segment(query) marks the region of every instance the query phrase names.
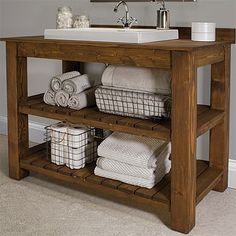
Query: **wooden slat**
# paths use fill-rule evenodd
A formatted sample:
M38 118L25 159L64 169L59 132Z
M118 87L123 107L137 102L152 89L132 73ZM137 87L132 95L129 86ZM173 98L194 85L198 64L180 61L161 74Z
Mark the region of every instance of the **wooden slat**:
M79 170L78 170L71 175L75 178L79 178L84 179L93 174L93 171L95 167L95 165L96 164L92 163L91 164L86 166L86 167Z
M122 183L122 184L118 186L118 189L123 192L130 194L135 194L135 193L140 187L128 184Z
M102 184L102 182L107 178L104 178L93 174L91 175L87 177L86 176L86 181L87 181L91 183L98 184Z
M102 185L106 186L110 188L117 189L122 183L122 182L115 180L109 179L105 179L102 183Z
M57 171L63 167L64 166L57 165L53 163L50 163L46 165L45 164L44 168L50 170L57 172Z
M41 159L38 159L32 162L31 165L38 167L43 168L50 163L50 161L43 158L39 158Z
M66 175L72 176L73 174L74 173L78 170L71 169L66 166L62 166L64 167L58 169L58 172L63 174Z

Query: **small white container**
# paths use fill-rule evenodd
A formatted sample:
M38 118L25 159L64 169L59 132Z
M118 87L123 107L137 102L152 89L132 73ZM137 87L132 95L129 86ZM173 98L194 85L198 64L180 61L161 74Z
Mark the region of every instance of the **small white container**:
M208 41L210 42L215 41L215 33L216 25L215 23L197 22L193 22L192 25L192 37L191 37L193 41Z

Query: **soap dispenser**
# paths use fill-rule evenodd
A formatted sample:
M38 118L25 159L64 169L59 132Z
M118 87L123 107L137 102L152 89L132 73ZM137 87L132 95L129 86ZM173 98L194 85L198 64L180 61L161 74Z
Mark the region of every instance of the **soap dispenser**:
M163 0L160 1L156 0L151 0L154 2L158 2L156 3L161 4L161 6L159 10L157 10L157 29L169 29L170 25L170 11L166 9L165 1Z

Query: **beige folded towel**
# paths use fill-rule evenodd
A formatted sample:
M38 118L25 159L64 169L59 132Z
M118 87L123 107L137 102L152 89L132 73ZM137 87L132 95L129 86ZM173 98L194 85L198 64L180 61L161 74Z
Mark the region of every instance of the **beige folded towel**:
M68 102L68 106L72 109L78 110L82 109L86 107L95 105L95 91L96 87L93 87L93 88L86 90L78 94L71 96Z
M62 90L61 90L57 92L55 96L55 101L57 105L62 107L66 107L68 106L69 96L70 98L69 94Z
M80 72L76 71L72 71L70 72L64 73L60 75L55 76L51 79L50 83L50 87L54 92L58 92L57 91L61 90L62 84L63 81L68 79L72 79L72 78L80 76Z
M45 93L43 99L46 104L51 105L56 105L55 98L55 92L50 89L48 89Z
M84 74L79 76L67 79L62 82L62 89L70 95L72 95L80 93L84 91L89 88L91 88L91 84L90 82L87 74Z
M171 74L169 70L155 69L138 67L130 66L120 66L110 65L104 70L102 77L102 84L105 86L109 86L144 91L161 94L170 94L171 92L170 84L171 80Z

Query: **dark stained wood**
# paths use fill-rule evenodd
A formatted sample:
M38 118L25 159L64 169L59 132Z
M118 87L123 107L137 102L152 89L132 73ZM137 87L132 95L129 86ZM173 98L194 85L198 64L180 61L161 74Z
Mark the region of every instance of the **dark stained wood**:
M166 140L170 140L170 121L158 121L144 120L136 118L132 118L115 115L106 114L106 113L99 112L97 108L87 108L80 111L76 111L71 109L54 106L47 105L37 98L37 102L34 102L29 98L27 102L22 103L20 107L20 112L27 114L41 116L54 119L68 121L74 123L79 123L95 127L113 130L113 131L126 132L132 134L140 135ZM198 114L197 135L199 136L206 132L216 125L222 122L223 116L223 112L219 110L215 110L211 109L210 110L208 106L200 105L198 107Z
M9 175L11 178L19 180L26 176L27 176L28 172L20 168L20 160L28 151L29 146L28 133L28 115L24 114L20 114L18 111L19 107L19 103L26 100L28 95L27 86L27 59L23 57L17 57L17 47L16 43L12 42L8 42L6 45L7 55L7 78L8 118L8 147L9 169Z
M222 176L223 173L224 172L213 167L210 167L198 177L197 184L197 194L196 192L197 198L197 205L210 191L211 190L212 190L220 180Z
M223 122L212 129L210 133L210 166L214 167L223 171L223 175L221 180L217 186L216 186L215 190L220 191L224 191L228 186L228 170L229 148L229 111L230 107L229 103L230 97L230 62L231 58L230 45L225 48L225 58L223 62L217 63L212 65L211 90L211 107L214 109L218 109L224 111Z
M62 71L63 73L73 71L79 71L82 75L84 72L84 67L83 63L78 62L74 61L62 61Z
M5 39L7 42L8 106L9 138L9 159L10 177L20 179L31 171L41 174L100 193L114 197L130 204L135 203L156 209L158 207L163 206L171 209L171 228L180 232L188 233L195 224L195 205L213 188L221 192L227 187L228 165L229 104L230 52L230 44L235 43L235 29L217 29L217 42L191 42L189 28L178 28L180 33L180 40L173 40L140 44L114 43L59 40L46 40L42 37L21 37ZM130 118L102 113L95 108L87 108L80 111L75 111L70 109L51 106L43 103L42 95L37 95L27 98L27 57L58 59L63 61L63 72L76 69L84 62L96 62L123 65L131 65L154 68L172 69L172 88L173 104L171 121L155 121ZM171 181L166 177L153 188L149 190L110 179L94 176L94 163L79 170L72 170L65 166L58 166L50 162L46 157L45 150L40 146L28 150L28 115L34 115L116 131L149 137L158 138L168 141L172 140L172 160ZM212 82L211 107L199 106L197 113L196 94L196 68L207 64L212 64ZM196 171L196 165L204 162L196 162L196 137L211 129L210 142L210 167L200 164L201 172Z
M173 68L172 69L172 119L171 124L172 130L171 134L172 146L171 189L171 228L183 233L188 233L195 226L195 213L196 191L196 148L197 126L197 99L196 90L197 86L196 81L197 69L195 61L195 57L193 54L184 52L173 52L172 57Z

